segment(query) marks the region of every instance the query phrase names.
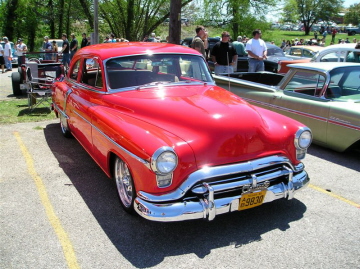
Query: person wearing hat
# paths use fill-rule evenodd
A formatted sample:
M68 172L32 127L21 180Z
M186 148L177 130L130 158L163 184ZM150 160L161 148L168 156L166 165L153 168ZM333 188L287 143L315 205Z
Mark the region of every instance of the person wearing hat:
M49 40L49 38L50 37L46 36L44 38L44 43L43 48L45 52L52 52L52 46ZM46 59L44 60L51 60L52 58L52 54L50 53L46 53L44 58Z
M16 48L18 59L18 64L19 66L23 64L25 64L25 57L24 53L27 51L27 47L26 44L23 43L23 39L19 38L18 41L18 45L17 43Z
M3 56L4 56L6 71L12 71L12 55L11 46L9 42L7 37L3 37L3 40L5 43Z
M241 41L243 40L242 36L238 36L237 39L237 41L235 41L232 43L234 47L236 50L238 56L240 57L247 56L247 54L245 50L245 46L243 42Z

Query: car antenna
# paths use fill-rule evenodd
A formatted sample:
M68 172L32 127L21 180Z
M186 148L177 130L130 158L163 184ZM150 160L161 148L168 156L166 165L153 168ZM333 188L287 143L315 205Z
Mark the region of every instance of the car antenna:
M230 79L229 66L230 68L229 59L229 54L227 51L227 60L228 68L227 69L228 73L227 71L228 75L228 89L231 93L231 86L230 88L231 82L230 84Z

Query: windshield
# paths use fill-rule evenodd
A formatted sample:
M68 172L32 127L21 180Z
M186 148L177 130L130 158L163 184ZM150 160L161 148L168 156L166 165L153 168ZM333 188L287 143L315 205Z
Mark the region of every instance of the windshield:
M276 56L280 57L285 56L283 50L279 48L268 48L267 51L267 56Z
M146 85L156 85L160 83L193 82L213 82L207 66L204 60L201 56L191 55L163 54L159 54L157 55L141 55L115 58L107 60L105 65L106 69L108 84L111 89L115 89L129 87L134 87Z
M327 92L327 98L331 99L335 99L339 101L360 101L360 66L358 67L348 67L338 68L330 72L331 77L331 81L328 87Z
M320 52L321 51L316 51L318 52L315 52L311 60L311 62L316 62L316 58L317 59Z

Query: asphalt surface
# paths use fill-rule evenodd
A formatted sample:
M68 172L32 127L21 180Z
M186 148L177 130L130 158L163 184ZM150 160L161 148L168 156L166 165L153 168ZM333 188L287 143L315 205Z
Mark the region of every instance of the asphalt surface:
M298 193L291 201L278 201L247 210L219 216L210 222L200 220L176 223L157 223L126 214L120 207L114 182L107 177L75 139L66 139L61 134L58 120L0 126L0 268L172 268L360 268L360 158L357 152L339 153L312 145L304 162L311 179L311 186ZM1 78L0 91L3 98L13 98L3 79L4 75L0 74ZM8 92L3 94L4 86Z

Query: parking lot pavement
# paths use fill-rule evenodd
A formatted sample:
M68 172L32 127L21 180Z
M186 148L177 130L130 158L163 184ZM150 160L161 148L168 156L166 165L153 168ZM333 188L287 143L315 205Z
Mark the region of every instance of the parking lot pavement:
M12 72L18 71L17 70L17 68L13 68L13 71L8 71L4 73L3 74L0 70L0 100L4 100L8 99L15 98L12 91L11 76Z
M360 157L354 153L342 154L312 145L304 162L312 184L323 191L310 186L297 194L292 201L278 201L240 212L218 216L213 222L195 221L176 223L154 223L125 213L120 207L114 182L105 175L75 139L66 139L61 134L58 120L33 123L25 123L0 126L0 264L0 268L169 268L260 268L359 268L360 238L358 231L360 224L360 199L358 192L360 185Z

